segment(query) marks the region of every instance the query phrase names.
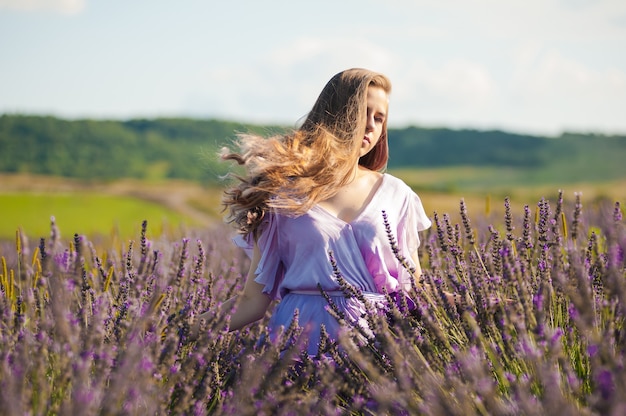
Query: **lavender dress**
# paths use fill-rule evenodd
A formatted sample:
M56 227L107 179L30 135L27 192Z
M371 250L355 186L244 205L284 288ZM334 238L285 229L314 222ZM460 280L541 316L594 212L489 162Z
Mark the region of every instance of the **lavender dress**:
M385 173L373 197L355 219L348 223L338 218L319 206L314 206L308 213L295 218L273 213L265 216L258 241L261 257L256 273L255 281L265 286L263 292L280 301L268 323L273 333L289 326L297 309L299 313L299 324L308 331L308 354L316 356L320 335L320 325L324 324L331 338L335 339L341 326L327 310L328 304L318 289L318 283L330 294L333 301L351 321L363 323L363 306L357 299L344 297L334 276L328 253L332 251L340 272L347 282L361 290L370 300L384 302L384 291L390 293L401 290L403 283L409 281L410 275L399 263L391 249L383 221L384 210L401 252L410 261L410 254L416 251L420 243L418 232L427 229L431 223L425 212L420 199L403 181ZM237 237L234 242L251 253L252 239Z

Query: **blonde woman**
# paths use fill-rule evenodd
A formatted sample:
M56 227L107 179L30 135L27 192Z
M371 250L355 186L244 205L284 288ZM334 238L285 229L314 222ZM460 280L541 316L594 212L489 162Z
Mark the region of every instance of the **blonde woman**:
M297 309L300 325L308 331L308 354L317 355L322 324L331 338L337 338L340 325L328 311L328 301L321 295L320 286L351 322L363 323L364 306L354 297L344 297L330 261L330 253L344 279L375 303L385 303L385 294L403 291L411 286L411 276L399 263L392 250L383 220L384 214L397 241L400 253L412 262L418 276L421 272L417 251L420 243L418 233L431 225L418 196L401 180L383 172L388 160L387 124L390 81L384 75L363 69L350 69L337 74L327 83L301 127L289 134L268 139L249 135L240 137L238 152L223 154L224 159L235 160L247 170L239 185L226 191L224 201L229 213L229 220L238 226L242 236L235 240L251 255L251 267L242 293L223 304L222 311L231 311L230 329L235 330L262 318L273 300L279 300L268 325L273 333L289 326ZM210 319L212 311L200 315L199 319Z

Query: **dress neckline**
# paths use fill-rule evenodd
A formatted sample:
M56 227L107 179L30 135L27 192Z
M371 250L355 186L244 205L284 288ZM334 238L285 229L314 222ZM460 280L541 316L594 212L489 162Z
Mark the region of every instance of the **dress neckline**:
M357 213L351 220L347 221L335 215L329 211L318 204L314 204L313 208L324 213L326 215L344 224L348 225L352 224L362 217L369 209L369 208L373 203L377 196L381 191L382 186L387 176L387 173L383 173L377 184L376 188L369 199L361 208Z

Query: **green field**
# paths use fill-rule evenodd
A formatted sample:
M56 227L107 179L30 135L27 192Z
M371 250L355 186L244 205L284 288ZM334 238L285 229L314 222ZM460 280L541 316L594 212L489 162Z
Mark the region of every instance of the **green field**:
M208 227L222 218L220 199L223 186L208 187L193 181L166 181L126 180L89 182L65 178L20 174L14 175L0 174L0 240L13 239L19 227L31 238L46 237L50 235L50 217L55 216L57 224L66 236L76 233L91 236L99 235L107 237L113 235L124 239L137 238L143 219L148 220L148 232L154 236L162 233L179 230L184 226ZM567 202L572 202L579 191L585 204L607 199L626 204L626 180L575 182L555 179L549 175L534 175L529 170L465 167L432 169L396 169L389 172L402 179L419 193L428 214L458 213L459 202L462 197L471 214L491 213L498 216L502 210L504 198L509 196L513 212L521 212L525 203L533 207L542 198L554 199L561 189Z
M57 224L64 233L87 235L101 235L105 236L116 235L122 238L139 235L143 219L148 221L148 232L159 235L165 227L177 227L181 225L192 225L192 221L184 216L157 203L128 196L120 196L97 193L33 193L20 192L0 194L0 238L13 238L18 228L31 238L50 236L50 217L54 216Z

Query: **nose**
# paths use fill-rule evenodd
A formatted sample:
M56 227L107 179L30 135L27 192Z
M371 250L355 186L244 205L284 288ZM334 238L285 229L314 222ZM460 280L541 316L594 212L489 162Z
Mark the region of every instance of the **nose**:
M372 115L368 115L366 121L366 132L368 132L373 131L375 127L375 123L374 116Z

